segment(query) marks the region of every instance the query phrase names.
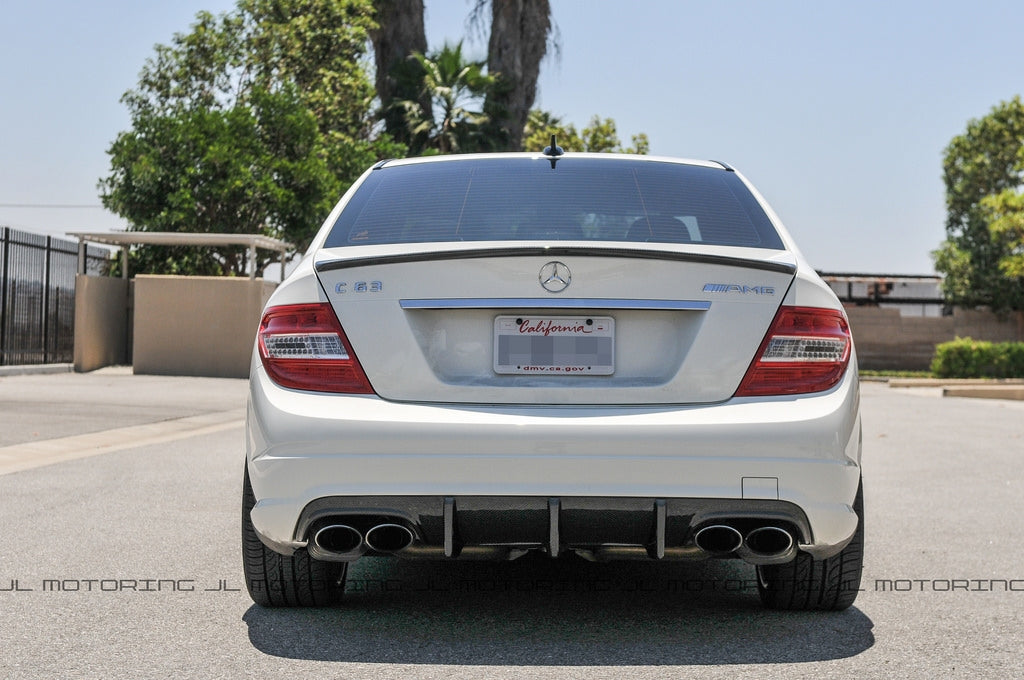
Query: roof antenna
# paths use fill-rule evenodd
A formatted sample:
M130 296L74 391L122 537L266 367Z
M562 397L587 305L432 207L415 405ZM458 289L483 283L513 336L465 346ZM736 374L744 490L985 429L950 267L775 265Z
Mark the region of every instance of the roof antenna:
M551 144L543 150L543 155L549 157L552 169L555 169L557 160L564 154L564 150L556 144L556 134L551 134Z

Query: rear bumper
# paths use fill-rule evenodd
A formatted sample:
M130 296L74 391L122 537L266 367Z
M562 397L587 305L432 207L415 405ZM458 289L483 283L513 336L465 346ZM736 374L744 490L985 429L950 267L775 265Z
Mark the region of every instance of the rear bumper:
M251 514L255 529L267 546L284 554L306 545L311 514L321 511L355 515L365 503L397 513L414 525L419 547L443 545L444 535L424 528L424 517L437 517L447 498L466 509L481 498L522 499L523 509L542 503L550 525L550 499L558 499L558 517L568 518L567 509L588 504L601 511L577 524L582 527L614 517L617 506L647 508L633 522L654 528L646 540L618 540L612 531L602 540L590 535L578 545L604 542L657 547L657 509L659 501L686 520L665 535L666 547L683 547L692 541L692 531L709 512L744 514L751 508L782 509L791 515L801 549L824 558L843 548L856 530L857 518L852 508L860 476L860 426L858 390L855 366L837 388L819 395L768 399L735 399L723 404L676 407L477 407L392 403L375 397L312 394L279 388L257 366L252 374L247 433L248 467L257 503ZM504 543L550 543L550 537L517 541L513 535ZM424 498L431 509L417 516L413 511ZM490 534L487 541L466 541L478 545L503 543Z

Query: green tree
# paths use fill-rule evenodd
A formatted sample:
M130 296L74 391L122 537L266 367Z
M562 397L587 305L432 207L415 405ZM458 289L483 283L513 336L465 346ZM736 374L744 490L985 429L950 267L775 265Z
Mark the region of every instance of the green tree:
M375 137L370 109L373 91L363 63L370 30L375 27L370 0L239 0L235 10L217 17L203 11L188 34L176 34L170 45L157 45L155 55L143 66L138 86L122 98L131 115L132 129L119 134L109 149L111 172L99 185L103 205L127 219L132 230L160 231L258 233L283 238L304 249L333 203L356 177L379 157L402 154L387 137ZM237 248L169 251L158 247L145 247L133 252L135 271L190 273L243 273L245 260Z
M581 133L585 150L592 152L628 153L645 154L649 151L649 144L646 134L642 133L632 136L633 147L623 147L618 137L616 123L611 117L602 119L596 115L591 118L589 125Z
M1020 285L1024 278L1024 193L1014 189L1007 189L999 193L987 196L981 200L982 211L988 223L991 238L1004 251L999 261L999 268L1003 275Z
M294 83L304 104L315 116L323 142L323 150L332 173L336 175L343 191L370 165L382 158L405 155L405 148L386 135L374 134L376 121L372 107L375 91L368 74L369 59L367 53L376 24L371 0L238 0L238 9L248 30L242 62L244 71L254 74L253 84L273 91L281 84ZM315 233L318 224L313 226L309 238Z
M649 142L646 134L642 133L632 136L632 147L623 147L619 139L615 121L609 117L603 119L596 115L591 118L589 125L578 132L573 124L566 124L559 118L546 111L535 109L530 114L525 128L524 149L531 151L540 151L550 144L551 134L555 135L560 147L568 151L626 153L645 154L649 153Z
M1024 232L1021 227L1024 202L1020 195L1024 182L1024 104L1018 96L997 106L985 117L969 121L965 133L954 138L946 148L943 165L947 207L946 240L933 254L937 270L945 274L944 286L946 297L951 303L967 307L986 305L997 311L1024 308Z
M311 226L322 221L339 186L319 148L320 140L315 119L290 89L275 93L253 90L246 104L226 109L197 108L172 115L137 115L132 132L120 134L111 147L113 172L104 182L103 204L149 231L260 233L287 238L308 239ZM243 249L227 247L213 251L206 248L141 248L133 252L132 270L164 273L243 274L247 261Z
M551 136L555 134L558 145L567 151L584 151L583 141L576 130L574 125L564 123L562 119L554 115L550 112L539 109L534 109L530 111L524 130L523 151L539 152L549 145Z
M424 110L419 101L409 100L396 104L404 108L410 129L413 152L462 153L486 149L484 127L489 119L480 108L487 91L494 83L494 78L486 73L484 62L467 60L463 54L461 41L453 46L445 44L441 50L431 55L415 53L411 56L423 71L422 93L431 101L431 110Z

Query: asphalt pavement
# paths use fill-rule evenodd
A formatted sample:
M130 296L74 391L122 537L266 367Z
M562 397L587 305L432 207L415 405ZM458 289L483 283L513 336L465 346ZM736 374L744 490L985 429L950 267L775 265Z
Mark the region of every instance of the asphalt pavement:
M942 397L941 388L891 389L881 384L863 385L866 564L863 588L854 607L842 613L779 613L760 609L751 568L737 562L603 564L529 557L510 563L419 562L366 558L352 566L345 605L324 610L268 610L253 606L243 588L240 565L239 516L246 381L136 376L124 368L93 373L0 377L0 678L225 678L266 676L400 678L759 678L1024 677L1020 652L1024 638L1024 477L1024 402Z

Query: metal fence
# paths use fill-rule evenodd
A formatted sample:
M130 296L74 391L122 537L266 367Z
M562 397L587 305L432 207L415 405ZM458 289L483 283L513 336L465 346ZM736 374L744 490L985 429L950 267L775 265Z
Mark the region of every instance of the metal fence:
M30 233L4 227L0 231L0 365L65 363L73 361L75 276L79 266L79 244L73 241ZM85 252L85 265L87 273L99 275L107 268L107 250L89 245Z

